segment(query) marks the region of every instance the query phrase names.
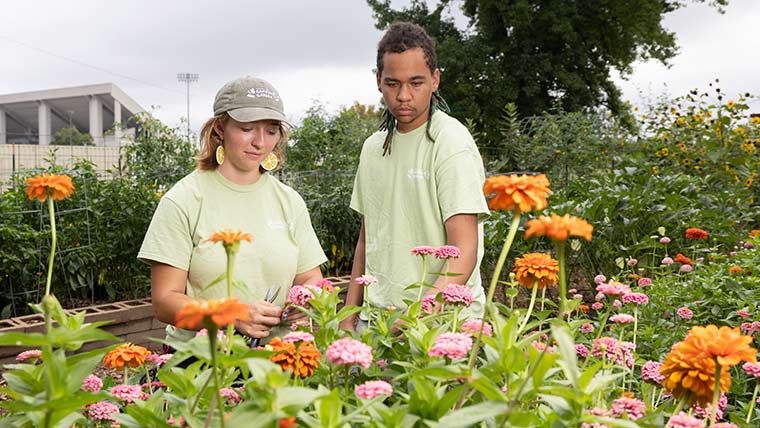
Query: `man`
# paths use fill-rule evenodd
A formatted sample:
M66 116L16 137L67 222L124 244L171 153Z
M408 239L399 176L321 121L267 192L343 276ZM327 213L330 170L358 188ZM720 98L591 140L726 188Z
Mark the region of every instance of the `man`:
M422 274L422 262L409 253L413 247L423 245L435 246L454 245L460 249L462 256L450 260L449 271L462 275L449 277L429 275L425 281L434 285L423 293L434 296L451 283L467 284L473 289L474 301L466 315L482 315L484 298L479 269L483 253L483 230L481 221L490 213L481 189L485 178L482 160L472 137L464 125L439 109L446 105L437 93L440 75L433 41L418 24L400 22L392 25L379 43L377 54L377 84L387 108L385 119L380 131L369 137L363 145L350 207L363 216L346 303L360 306L363 302L363 286L356 283L356 278L366 273L378 278L378 283L369 286L368 299L371 306L406 308L405 300L417 300L419 290L406 290L407 285L420 281ZM429 257L428 272L441 272L444 262ZM340 323L344 329L354 329L358 318L354 315Z

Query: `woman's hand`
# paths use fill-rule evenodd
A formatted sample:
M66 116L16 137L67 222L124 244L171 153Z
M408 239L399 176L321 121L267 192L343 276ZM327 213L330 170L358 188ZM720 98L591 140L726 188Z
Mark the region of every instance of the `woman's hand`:
M260 299L256 304L250 305L249 311L250 317L250 321L235 321L235 328L241 333L252 338L265 338L269 336L271 328L279 324L282 314L282 309L278 306Z

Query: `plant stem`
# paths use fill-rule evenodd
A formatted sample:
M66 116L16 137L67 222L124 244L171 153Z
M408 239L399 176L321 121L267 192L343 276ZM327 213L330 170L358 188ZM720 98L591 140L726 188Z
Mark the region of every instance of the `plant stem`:
M565 241L557 241L556 246L557 256L559 264L559 284L560 288L559 293L560 294L559 317L563 320L567 309L566 299L567 289L567 279L565 257Z
M518 334L520 334L526 326L532 313L536 298L537 294L538 286L538 281L534 281L532 289L531 298L527 312L523 321L518 329Z
M423 285L425 282L427 265L426 267L426 255L422 254L422 276L419 284L419 288L417 301L419 301L422 299L423 289Z
M52 279L53 265L54 260L57 241L54 202L51 196L47 198L48 204L48 209L50 218L51 232L51 246L46 283L45 296L49 296L50 292Z
M754 389L752 398L750 404L749 410L748 410L745 422L748 424L750 422L756 402L756 399L758 394L758 390L760 386L760 382L756 382L755 388Z
M709 427L712 428L715 426L715 422L717 413L718 402L720 397L720 380L722 365L716 360L716 368L714 388L713 397Z
M222 428L225 428L224 406L220 392L221 383L219 377L217 362L216 338L217 328L213 327L209 333L210 348L212 361L212 375L214 379L214 392L217 401L220 414L220 424ZM213 412L213 407L209 410Z

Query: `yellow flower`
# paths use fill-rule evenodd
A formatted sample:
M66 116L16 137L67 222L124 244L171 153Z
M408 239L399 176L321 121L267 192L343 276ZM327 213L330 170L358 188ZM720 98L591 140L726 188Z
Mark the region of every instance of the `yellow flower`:
M528 253L516 259L514 264L515 280L519 282L523 287L530 288L536 283L538 288L545 288L557 284L558 280L559 265L557 260L553 259L550 255L542 253Z
M250 233L244 232L238 229L223 229L214 232L206 241L216 243L220 242L226 245L231 245L243 241L252 242L253 238Z
M540 210L544 209L547 205L546 199L550 192L548 179L544 173L536 176L526 175L503 175L488 177L483 187L483 191L486 196L495 194L488 202L489 207L494 210L511 210L516 209L522 212L526 212L533 209Z
M236 298L227 298L229 299L202 301L194 301L184 306L177 312L175 325L179 328L183 328L193 330L197 330L201 328L208 328L213 326L222 327L232 324L237 320L246 321L250 319L249 309L248 305L242 303Z
M652 173L656 175L659 174L659 168L657 166L653 166L652 169Z
M751 118L752 123L755 125L760 125L760 115L753 115Z
M661 368L661 374L665 376L662 386L671 392L676 399L687 395L692 403L697 403L704 407L712 401L717 365L722 366L719 382L720 391L727 392L731 384L731 377L729 367L739 364L741 361L756 362L757 351L751 347L752 337L742 335L739 328L732 328L725 326L719 328L714 325L703 327L698 326L690 329L686 338L672 347L671 351L666 357Z
M678 144L678 146L679 150L683 151L687 150L685 149L687 148L685 143L682 142Z
M527 222L525 235L527 239L532 236L545 236L551 239L559 241L565 241L571 236L577 236L582 237L588 241L592 239L593 226L588 223L587 221L574 216L566 215L562 216L552 213L551 216L543 216Z
M735 106L735 102L733 101L728 101L726 105L726 107L730 109L734 107Z
M130 343L126 343L117 347L105 355L103 362L104 366L117 369L122 369L126 365L133 368L141 366L144 362L147 355L152 354L149 350L141 346L134 345Z
M53 175L45 173L45 174L35 176L27 179L25 192L30 201L36 199L43 203L49 195L54 200L62 200L69 196L73 193L74 189L71 178L66 175Z

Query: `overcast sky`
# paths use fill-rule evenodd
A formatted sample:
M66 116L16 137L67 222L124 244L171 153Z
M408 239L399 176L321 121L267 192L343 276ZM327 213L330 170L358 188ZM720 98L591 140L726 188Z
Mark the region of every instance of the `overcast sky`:
M210 114L215 91L228 80L248 74L268 79L281 93L288 116L297 122L317 100L332 111L355 102L374 104L379 100L372 73L375 51L381 32L375 29L370 9L363 0L253 0L227 1L135 0L128 1L74 0L4 2L0 22L0 94L113 82L147 110L153 108L157 117L173 127L186 115L186 87L175 78L178 72L199 73L199 81L191 84L190 115L194 131ZM637 64L628 81L618 81L627 98L640 105L640 92L651 98L665 92L678 96L693 88L707 89L707 84L718 76L723 90L731 97L744 92L760 94L760 51L756 48L760 35L760 0L731 0L724 16L703 5L691 5L665 17L665 26L676 33L681 50L669 69L657 63ZM407 0L395 0L393 6L405 5ZM753 110L760 111L760 103L754 101ZM447 85L443 75L442 89Z

